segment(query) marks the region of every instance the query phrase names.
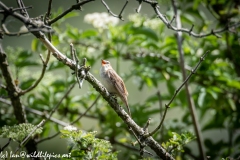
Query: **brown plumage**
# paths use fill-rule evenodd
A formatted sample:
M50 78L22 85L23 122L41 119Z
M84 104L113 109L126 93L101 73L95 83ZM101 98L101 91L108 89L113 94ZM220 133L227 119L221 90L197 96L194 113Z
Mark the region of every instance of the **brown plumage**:
M114 94L120 97L121 99L125 104L128 110L128 112L131 118L131 114L130 109L128 105L127 96L128 96L128 92L123 81L119 75L115 72L111 66L110 62L105 60L102 60L102 66L100 71L100 75L102 79L103 84L109 92L109 93Z

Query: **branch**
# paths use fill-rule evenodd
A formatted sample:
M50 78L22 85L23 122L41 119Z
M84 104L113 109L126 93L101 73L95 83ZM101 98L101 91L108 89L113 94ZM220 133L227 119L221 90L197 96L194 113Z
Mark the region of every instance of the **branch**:
M42 139L38 141L37 140L37 144L44 142L44 141L52 139L59 135L61 132L58 132L53 135L46 138Z
M20 123L25 123L27 122L26 117L26 115L22 106L18 92L18 87L15 85L14 80L10 72L10 70L7 59L7 56L3 50L2 45L0 42L0 66L2 73L3 76L6 82L6 88L12 104L14 110L14 114L19 124Z
M168 108L170 108L171 103L172 103L176 96L185 84L186 84L193 74L195 74L196 71L200 65L203 61L209 51L208 51L201 57L200 58L200 59L198 63L195 67L191 72L190 74L179 87L175 92L168 104L165 104L165 110L161 121L157 128L150 133L145 134L144 136L146 136L146 137L154 135L161 127L164 121Z
M166 62L178 65L179 63L179 62L167 57L167 56L164 55L160 53L155 53L146 51L142 48L140 48L141 52L140 53L138 52L125 52L127 53L123 55L123 58L128 60L132 60L136 62L137 58L136 57L140 58L144 58L148 56L154 58L156 58L164 60ZM73 44L77 44L85 47L91 47L97 50L100 50L101 48L95 45L91 44L89 44L81 42L73 42ZM191 67L187 65L185 65L185 69L189 71L191 71ZM109 50L114 50L114 48L109 48ZM158 68L154 67L154 68L158 70ZM171 74L170 72L169 74Z
M124 144L126 143L120 143L122 142L115 141L115 138L114 141L112 143L123 147L129 150L129 149L136 152L140 151L136 148L132 146L128 145ZM104 138L103 137L103 139L104 139Z
M15 9L8 8L5 4L0 1L0 7L4 10L1 12L4 16L3 19L1 23L2 23L2 26L4 26L4 22L9 15L11 15L19 20L25 24L25 25L28 29L28 31L33 33L34 32L42 31L47 32L52 32L51 27L47 26L38 19L32 19L28 17L26 17L16 12L15 13ZM5 29L6 31L6 27L2 27L3 31ZM12 34L7 31L6 33L10 35ZM27 32L23 32L24 34Z
M52 0L49 0L48 9L47 13L46 13L44 22L46 22L46 20L48 20L50 18L52 5Z
M28 135L20 144L18 148L16 149L14 153L16 154L17 151L27 143L27 140L28 142L34 132L44 124L45 120L44 119L36 126L35 127Z
M193 24L191 29L189 29L181 28L172 26L171 23L166 18L159 10L160 7L159 7L157 2L155 1L147 0L143 0L143 2L150 4L154 10L160 20L170 29L177 32L183 32L187 33L192 36L198 38L206 37L212 35L216 36L218 38L222 36L218 35L218 33L221 33L227 31L231 31L228 29L232 28L236 28L240 27L240 22L236 22L235 24L231 25L227 26L229 25L227 23L226 27L218 30L212 30L208 33L203 34L203 33L198 34L193 32L192 33L193 27L194 26Z
M77 66L79 73L81 73L81 76L86 76L85 80L89 82L95 89L98 93L99 92L102 96L109 104L115 111L118 115L129 127L130 129L131 127L136 134L136 135L140 137L144 134L144 130L134 122L119 104L118 104L116 99L112 96L109 93L105 87L89 72L86 72L87 68L83 67ZM76 65L72 60L68 58L53 46L51 43L42 32L32 32L45 46L47 49L51 51L53 56L58 60L60 61L73 70L75 70L76 66ZM167 159L172 160L174 159L165 149L161 147L162 146L151 137L146 137L148 138L141 139L141 141L144 141L146 145L150 147L157 155L163 159ZM0 3L0 7L2 7L2 9L21 21L25 24L31 24L31 22L27 19L21 15L15 12L8 12L9 8L5 6L1 1ZM90 1L84 1L85 3ZM84 72L81 71L83 70Z
M123 55L123 59L131 60L135 62L137 64L139 63L139 59L137 58L142 58L149 57L154 58L161 59L169 64L174 65L179 65L179 63L178 61L167 57L168 56L163 55L160 53L155 53L146 51L142 48L140 48L140 53L138 52L127 52L124 54ZM97 49L95 50L100 50L100 47L94 45L81 42L73 42L73 44L77 44L86 47L91 47ZM162 72L163 70L161 67L157 66L153 66L151 67L157 71ZM185 64L185 69L189 71L191 71L192 68L190 66L186 65ZM174 77L175 75L171 72L164 70L164 72L167 72L169 75ZM109 50L114 50L113 46L112 48L109 48Z
M63 100L67 97L74 87L76 83L75 81L75 83L71 85L67 91L56 105L51 111L49 115L43 125L45 125L45 124L49 119L50 121L50 119L55 112L61 104Z
M88 109L75 120L74 121L70 123L72 125L77 122L84 116L85 116L90 109L96 104L100 97L100 95L98 95L98 96L95 100L89 108L88 106Z
M89 108L75 120L69 124L72 125L77 122L84 116L85 116L88 111L94 106L99 99L100 97L100 95L99 95ZM61 132L60 131L58 132L53 135L43 139L40 140L36 143L40 143L53 138L60 134ZM66 126L70 125L68 124L66 125L64 126Z
M103 0L101 0L103 4L106 8L109 14L110 14L114 17L116 17L123 21L124 21L123 16L122 18L122 14L124 10L128 3L128 0L126 0L126 1L122 9L119 14L119 15L114 14L108 6L106 2Z
M27 111L34 114L38 115L42 117L47 118L49 117L49 114L47 114L38 110L28 107L24 106L22 107L26 110L24 111ZM62 126L66 126L69 124L67 123L66 123L57 119L53 117L50 117L49 121L50 120L53 122ZM11 102L5 99L0 97L0 102L4 103L11 106Z
M45 74L46 68L47 68L47 64L49 60L49 58L44 61L44 60L41 54L40 53L40 57L42 61L43 65L42 71L40 77L36 80L34 84L28 88L24 90L22 90L18 93L21 95L23 95L37 87L37 86L41 81ZM48 54L50 54L49 52Z
M17 0L18 6L20 7L20 11L21 15L22 15L28 18L29 16L25 6L24 7L24 2L23 4L22 0Z
M162 111L163 109L162 96L160 91L157 91L158 101L159 99L159 105L160 117L163 117ZM161 132L160 130L160 135L162 141L163 139L164 129L162 126ZM161 125L163 126L163 124Z
M119 14L119 18L122 19L123 19L122 16L122 14L124 10L128 3L128 0L126 0L126 1L122 9Z
M186 99L187 98L189 110L190 110L190 114L192 118L195 133L197 137L198 146L200 154L200 159L206 159L206 155L204 150L204 146L203 142L200 128L197 116L196 109L189 90L188 84L185 80ZM184 53L182 47L183 43L182 45L183 40L181 32L177 32L176 36L177 40L179 56L180 60L180 66L182 71L182 75L183 79L188 79L191 77L185 78L187 77L186 72L184 69L185 64L184 57ZM176 16L176 24L178 28L181 28L181 24L180 15L178 12L175 0L172 0L172 5L174 9L174 12ZM203 60L205 56L208 52L206 52L204 56L203 54L203 58L201 57L200 61L204 61ZM192 73L194 74L196 70L193 70ZM200 64L200 63L196 66L198 67Z
M141 9L142 5L142 0L138 0L139 4L138 8L136 10L137 13L139 13Z
M144 133L143 129L134 122L117 102L109 93L105 87L89 72L87 72L85 80L89 82L103 97L115 111L119 116L129 127L133 129L136 134L137 132L137 136L143 135ZM60 61L73 70L75 70L76 67L72 60L68 58L58 50L51 44L43 33L39 32L37 33L33 33L52 53L55 58ZM164 150L152 137L147 137L145 141L146 141L149 147L154 150L157 155L164 158L164 160L167 156L167 159L174 159L171 155ZM78 66L78 69L85 70L86 68ZM85 74L85 72L80 72L81 74ZM85 75L80 75L83 76Z
M25 144L36 130L42 126L44 125L45 121L45 119L44 119L36 126L35 127L23 141L21 142L20 147L24 146Z
M54 31L51 30L47 30L43 28L29 28L28 31L11 32L9 31L8 30L5 25L5 24L2 23L2 30L4 31L2 31L5 35L10 36L19 36L31 33L32 32L38 31L49 32L50 33Z
M63 17L69 13L74 10L79 10L80 7L85 4L89 2L93 1L95 0L86 0L81 2L80 2L74 5L73 5L61 14L56 17L48 22L48 25L50 25L56 22Z
M71 49L70 51L72 56L73 62L74 62L76 67L74 72L73 74L75 73L77 81L79 85L80 90L81 89L83 84L83 82L85 78L86 74L83 73L82 75L84 76L78 76L82 74L78 72L78 68L79 60L76 54L76 50L74 48L72 43L70 44L70 49ZM81 67L85 67L86 68L85 72L87 73L90 69L90 67L86 67L86 63L87 59L85 58L83 58L83 63L82 61ZM84 72L83 69L82 72Z

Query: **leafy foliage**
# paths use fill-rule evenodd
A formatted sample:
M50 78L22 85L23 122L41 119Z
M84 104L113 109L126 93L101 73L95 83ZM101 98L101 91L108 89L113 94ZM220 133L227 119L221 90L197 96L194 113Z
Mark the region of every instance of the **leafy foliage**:
M22 124L11 126L4 126L1 128L0 129L0 137L3 138L9 138L20 143L21 142L34 130L35 130L31 135L33 138L36 134L40 134L42 132L42 128L41 127L36 129L35 131L36 126L33 125L29 123L22 123Z
M163 141L162 145L167 151L174 155L176 155L176 153L180 152L184 152L183 146L185 145L196 138L193 134L194 133L188 132L180 134L182 135L177 134L179 133L173 132L169 135L173 138L170 138L168 142L164 143Z
M96 138L95 139L96 132L87 132L79 130L73 130L63 129L62 131L61 129L62 137L62 138L66 138L70 140L68 148L69 148L69 152L71 153L71 158L74 159L84 159L88 160L93 159L97 159L101 160L110 159L112 160L117 159L117 152L114 152L113 153L111 144L108 141Z

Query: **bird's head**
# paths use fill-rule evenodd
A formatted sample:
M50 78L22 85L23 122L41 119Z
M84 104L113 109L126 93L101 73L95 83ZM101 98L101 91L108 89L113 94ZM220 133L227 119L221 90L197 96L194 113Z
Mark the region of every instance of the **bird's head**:
M106 60L101 60L101 65L107 67L107 66L111 66L110 62Z

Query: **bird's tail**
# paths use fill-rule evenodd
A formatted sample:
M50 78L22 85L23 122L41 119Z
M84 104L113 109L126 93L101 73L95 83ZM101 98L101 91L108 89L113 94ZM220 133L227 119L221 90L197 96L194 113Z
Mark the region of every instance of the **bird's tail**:
M130 108L129 107L128 102L126 97L123 97L122 99L126 106L130 117L132 117L131 114Z

